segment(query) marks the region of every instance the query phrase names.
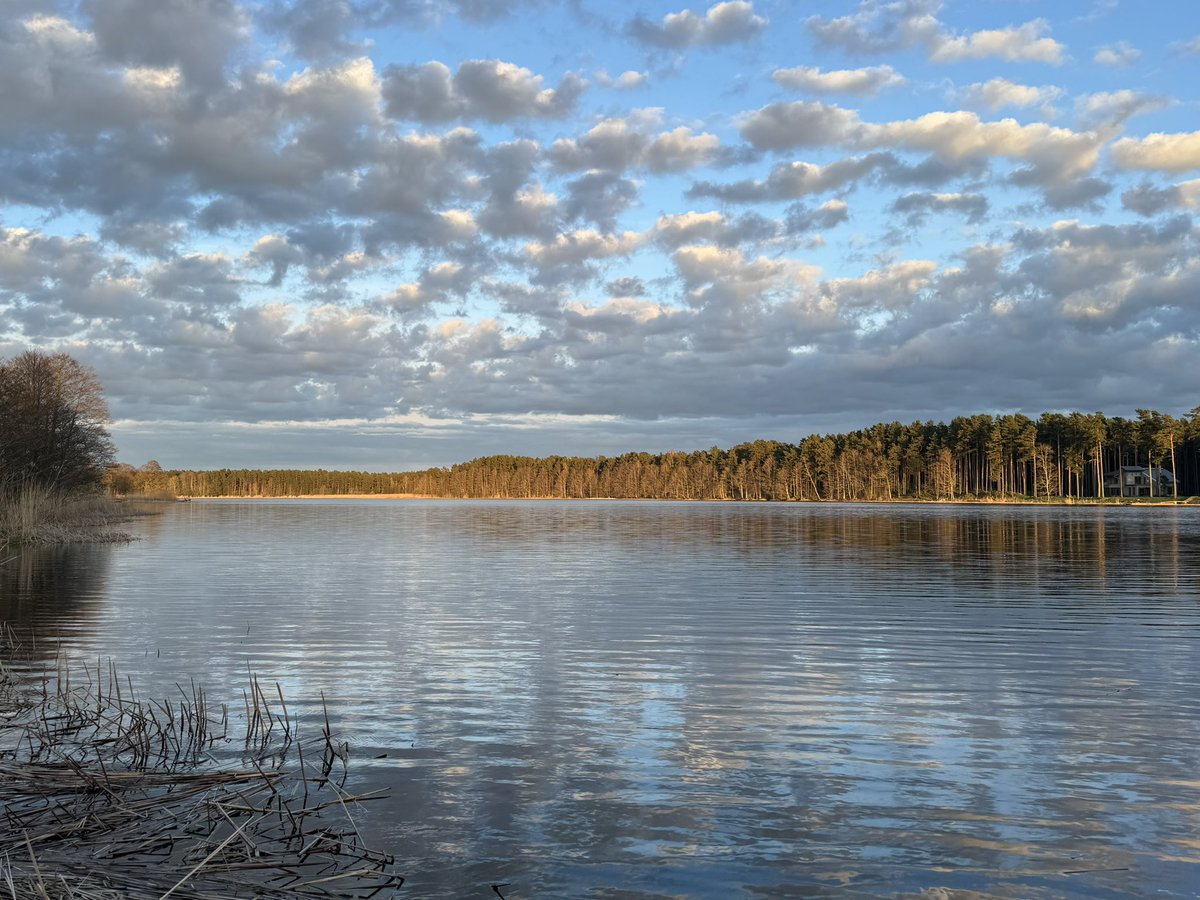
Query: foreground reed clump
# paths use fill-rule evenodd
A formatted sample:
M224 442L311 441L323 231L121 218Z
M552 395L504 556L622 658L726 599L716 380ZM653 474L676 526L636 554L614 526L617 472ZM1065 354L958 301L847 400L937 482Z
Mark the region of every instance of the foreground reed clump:
M277 685L271 693L252 675L246 695L241 767L217 767L209 751L232 740L228 707L214 708L198 685L179 690L176 699L145 702L109 667L71 672L62 667L33 683L0 669L0 898L51 900L106 900L124 898L369 897L401 887L404 879L392 871L393 857L365 848L353 822L351 806L380 795L349 796L345 790L347 746L335 740L327 721L320 738L306 745L300 740ZM299 769L287 772L281 762L294 752Z
M124 542L132 539L129 534L118 529L117 525L135 515L149 514L147 504L123 502L97 492L70 493L30 484L14 489L0 492L0 546L7 544L55 544L85 542Z

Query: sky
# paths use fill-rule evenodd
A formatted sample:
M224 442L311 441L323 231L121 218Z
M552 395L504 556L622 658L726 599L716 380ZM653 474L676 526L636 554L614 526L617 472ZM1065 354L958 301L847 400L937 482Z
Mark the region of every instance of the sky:
M0 359L29 349L69 352L98 372L109 400L120 460L174 468L295 467L410 470L498 453L586 455L692 449L984 412L1189 410L1200 401L1200 231L1200 7L1190 0L752 2L670 3L527 0L82 0L4 0L0 10Z

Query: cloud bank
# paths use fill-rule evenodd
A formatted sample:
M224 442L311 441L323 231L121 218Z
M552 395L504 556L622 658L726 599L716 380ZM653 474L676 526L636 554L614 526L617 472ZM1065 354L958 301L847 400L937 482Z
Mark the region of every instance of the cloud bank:
M123 456L154 456L167 465L332 465L406 469L512 449L537 453L683 448L981 410L1108 409L1195 404L1191 361L1200 349L1200 258L1194 216L1200 203L1200 135L1186 117L1194 88L1153 68L1151 48L1186 56L1188 46L1133 19L1107 21L1105 38L1071 19L1007 22L976 6L918 0L864 0L843 16L792 21L740 0L702 8L592 9L527 2L347 3L317 0L267 7L226 0L60 4L30 0L0 26L0 357L32 347L71 352L98 371L108 392Z

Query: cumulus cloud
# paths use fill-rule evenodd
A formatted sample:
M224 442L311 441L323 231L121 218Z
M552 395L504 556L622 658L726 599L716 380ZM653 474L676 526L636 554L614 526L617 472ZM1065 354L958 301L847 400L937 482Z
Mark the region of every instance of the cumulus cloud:
M1175 209L1192 209L1200 207L1200 179L1194 179L1159 188L1148 182L1143 182L1123 192L1121 199L1124 207L1145 216L1153 216L1163 212Z
M779 150L852 142L862 131L862 123L856 111L816 101L796 101L770 104L746 116L738 127L742 136L758 149Z
M567 197L562 209L567 221L581 220L593 223L607 232L614 230L618 218L638 200L639 194L636 182L623 176L618 172L592 169L567 183Z
M764 427L802 410L854 426L924 403L922 417L977 409L981 381L995 406L1127 407L1148 395L1185 396L1200 331L1200 249L1193 216L1200 203L1200 138L1191 133L1137 133L1138 116L1188 99L1186 79L1169 99L1115 83L1100 91L1076 84L1070 128L987 116L1003 109L1049 118L1063 91L1011 75L945 88L946 97L974 111L930 109L928 90L906 98L904 117L864 113L829 102L828 93L868 97L898 83L895 58L836 70L801 64L772 71L776 88L806 94L736 114L738 91L719 53L695 61L671 52L667 70L650 79L597 41L587 62L596 82L666 106L632 109L619 90L587 92L580 76L546 70L554 53L570 58L572 12L547 11L537 24L552 47L520 50L524 66L492 58L496 24L522 6L482 0L298 0L285 8L211 0L191 4L122 0L111 3L21 4L0 28L0 356L32 346L69 349L101 372L117 414L149 434L151 419L316 432L330 422L462 422L459 440L495 423L595 423L578 448L591 453L602 427L618 451L638 444L627 435L692 436L704 446L742 422ZM941 22L936 0L869 0L840 18L808 20L817 44L856 55L909 49L939 60L1056 61L1066 54L1043 22L958 33ZM641 21L644 45L675 50L743 41L763 29L763 16L736 2ZM464 52L443 64L382 52L380 27L402 21L414 41L452 21ZM707 92L701 108L678 103L677 85ZM913 249L921 225L941 228L936 240ZM1139 219L1115 225L1106 218L1118 205ZM824 242L825 273L805 258ZM256 462L223 454L207 464ZM170 16L195 27L169 32ZM704 429L677 423L706 415Z
M766 19L755 14L752 3L741 0L729 0L712 5L702 16L688 9L666 15L656 23L639 14L625 26L627 33L637 41L653 46L674 49L682 49L699 45L721 45L746 41L758 35L768 23Z
M151 293L166 300L198 305L202 307L225 307L237 305L241 299L241 279L233 272L233 261L222 253L194 253L157 264L146 273L146 285Z
M1063 181L1054 181L1042 185L1045 205L1052 210L1061 211L1081 208L1085 207L1094 210L1098 209L1098 201L1112 192L1112 185L1100 178L1092 177L1082 177ZM1018 172L1014 177L1014 183L1022 184L1022 173Z
M858 10L850 15L827 20L817 16L808 18L807 27L820 44L856 54L876 54L923 46L930 61L947 63L994 57L1014 62L1039 62L1058 64L1064 60L1065 47L1047 35L1049 27L1045 20L1038 19L1020 25L961 34L951 34L935 16L941 7L940 0L896 0L892 2L861 0Z
M385 70L382 89L388 115L398 119L430 123L447 122L459 119L479 119L492 122L500 122L523 118L561 118L569 115L587 83L578 76L569 72L554 89L543 87L543 77L514 64L495 59L462 61L454 75L443 63L434 61L418 66L391 66Z
M263 26L283 36L294 51L303 57L323 61L360 52L366 48L365 42L352 40L348 35L358 29L386 27L402 23L411 28L434 28L447 17L457 17L468 23L491 23L523 12L539 4L542 0L423 0L419 3L408 0L294 0L287 4L269 4L260 12Z
M1049 26L1042 18L1017 26L1012 26L1001 29L984 30L960 36L939 35L930 42L929 59L935 62L954 62L994 57L1013 62L1039 62L1057 64L1063 63L1065 49L1062 44L1045 35Z
M360 43L352 41L346 35L363 19L363 13L347 0L299 0L289 6L280 4L267 7L263 20L266 27L285 35L293 50L302 57L323 61L361 52L366 48Z
M620 90L630 90L645 86L648 81L648 75L644 72L632 70L626 70L616 77L611 76L606 70L601 70L595 74L595 81L605 87L610 87Z
M849 220L849 209L845 201L838 199L831 199L814 208L800 204L794 204L788 208L785 219L787 232L793 235L803 234L814 231L826 231Z
M647 294L647 287L643 279L636 276L624 276L608 283L605 287L606 292L612 297L638 297Z
M291 245L285 235L270 234L257 240L247 255L247 261L251 266L268 267L271 271L267 284L272 287L280 287L291 266L303 261L304 255L300 248Z
M1053 114L1052 103L1063 95L1062 88L1051 86L1031 86L1012 82L1000 76L985 82L974 83L961 92L962 101L967 107L981 108L993 111L1004 108L1026 108L1040 106L1044 114Z
M545 236L553 232L559 213L559 197L533 178L540 156L540 146L528 138L493 145L485 154L485 162L481 165L478 186L487 192L487 200L476 216L478 226L489 235L500 238Z
M969 224L979 224L988 213L988 203L986 198L980 194L960 193L912 192L904 195L894 201L891 207L892 211L903 216L911 227L921 224L931 214L942 212L953 212L963 215Z
M1200 54L1200 35L1198 35L1188 40L1176 42L1171 44L1171 49L1178 53L1188 55Z
M898 146L932 153L949 160L999 156L1027 163L1031 177L1028 183L1044 183L1050 180L1080 177L1090 171L1097 163L1102 137L1090 132L1077 132L1040 123L1023 125L1010 118L988 123L970 112L933 112L917 118L867 126L860 140L867 145Z
M553 232L560 209L560 203L557 194L546 192L541 185L536 184L518 191L509 197L497 198L481 211L478 220L480 227L493 236L504 238L523 236L545 236Z
M1105 46L1097 50L1093 57L1093 61L1102 65L1123 68L1127 67L1141 58L1141 52L1127 40L1121 40L1111 45Z
M1073 220L1057 223L1049 229L1031 230L1018 235L1019 244L1032 252L1021 264L1022 274L1039 282L1039 291L1054 300L1062 317L1082 327L1094 329L1110 329L1128 326L1148 313L1153 306L1192 308L1196 302L1179 295L1195 275L1195 265L1177 268L1179 251L1192 242L1190 221L1185 217L1176 217L1157 225L1089 226Z
M88 237L64 238L25 228L5 228L0 225L0 310L7 304L12 321L49 334L70 334L96 318L147 315L162 311L163 307L146 296L142 282L118 263L108 258L99 244Z
M930 286L934 274L938 267L936 262L929 260L906 260L865 272L860 277L832 279L822 285L823 292L836 300L839 307L865 312L882 311L899 311L912 306L917 300L922 292Z
M891 152L877 151L859 156L848 157L823 165L799 161L783 163L774 167L766 179L746 179L725 184L699 180L688 189L688 197L709 197L730 203L755 203L793 200L809 195L851 189L864 182L876 182L897 185L936 186L974 171L977 165L971 160L946 162L931 157L911 165Z
M696 197L706 196L737 203L766 202L796 199L803 196L837 190L894 163L896 159L887 154L870 154L862 157L850 157L824 165L798 161L776 165L766 180L744 180L727 184L717 184L710 182L698 182L689 189L689 196Z
M1111 153L1113 160L1121 169L1156 170L1178 173L1200 168L1200 131L1188 133L1153 133L1141 138L1126 137L1114 142Z
M780 230L779 224L769 219L753 214L731 217L719 211L690 212L660 216L647 235L647 239L665 248L676 249L685 245L708 242L727 247L738 247L769 240L777 236Z
M941 26L935 15L941 4L936 0L901 0L885 3L863 0L854 14L827 20L814 16L807 20L808 29L820 44L855 54L873 54L907 49L930 40L940 31Z
M856 69L824 71L816 67L802 66L775 70L772 74L773 81L785 87L819 93L838 93L870 95L887 88L900 86L906 83L905 79L888 65Z
M1169 106L1171 101L1163 96L1146 94L1129 90L1112 91L1082 95L1076 99L1076 110L1081 123L1087 128L1121 127L1132 117L1161 110Z
M429 317L438 303L461 302L472 290L476 282L475 275L467 266L453 262L441 262L423 270L416 280L399 284L373 304L376 308L403 319L414 320Z
M203 87L212 87L224 80L226 64L231 53L246 37L249 23L243 10L231 0L86 0L83 6L100 52L112 60L129 65L163 68L178 67L187 81Z
M657 111L620 118L606 118L578 138L560 138L549 148L548 157L562 171L598 170L621 171L630 168L644 168L654 172L678 172L704 164L712 160L720 149L720 141L715 135L704 133L697 134L690 128L683 126L656 134L651 133L650 126L658 121Z
M525 258L535 271L531 282L540 285L574 283L590 280L597 275L599 261L632 253L641 244L642 238L638 233L606 234L590 229L559 233L551 242L531 242L525 246Z
M75 142L85 141L103 129L127 129L142 121L158 122L171 116L182 102L182 78L177 68L125 67L104 57L93 34L58 16L34 15L0 29L0 48L5 66L5 78L0 81L0 109L10 135L53 133Z
M1094 168L1103 139L1093 132L1077 132L1040 123L1023 125L1010 118L987 123L971 112L932 112L914 119L880 123L863 122L856 111L817 102L774 103L744 116L740 126L741 133L755 148L780 151L801 147L837 145L859 148L899 148L930 153L949 161L1005 157L1027 163L1037 182L1079 177Z

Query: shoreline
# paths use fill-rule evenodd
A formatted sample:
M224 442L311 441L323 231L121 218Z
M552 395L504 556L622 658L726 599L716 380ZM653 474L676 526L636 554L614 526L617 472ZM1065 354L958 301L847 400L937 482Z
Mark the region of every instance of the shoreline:
M425 494L393 493L341 493L335 494L227 495L205 496L177 496L179 502L211 500L280 500L303 499L307 500L366 499L392 500L401 499L511 501L567 502L590 501L713 503L848 505L986 506L1167 507L1200 507L1200 498L1192 497L1166 498L1065 498L1040 499L1026 498L972 498L935 500L914 498L901 498L886 500L801 500L635 497L573 497L551 496L513 497L490 496L468 497L447 497Z
M117 527L137 518L155 514L160 511L152 505L156 500L143 497L118 498L99 493L61 494L50 491L28 490L17 496L0 498L0 550L28 546L47 546L80 543L127 543L136 540L134 535Z

